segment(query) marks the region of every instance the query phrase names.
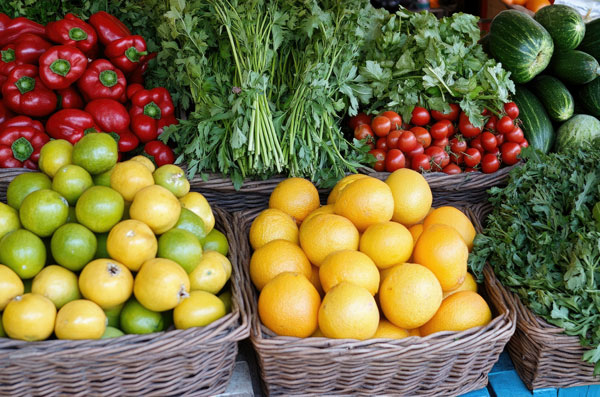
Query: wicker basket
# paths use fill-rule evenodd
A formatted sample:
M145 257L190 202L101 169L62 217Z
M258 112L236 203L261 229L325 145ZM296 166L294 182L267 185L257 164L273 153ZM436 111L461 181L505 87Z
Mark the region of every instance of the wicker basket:
M250 280L248 270L251 251L248 241L249 227L259 210L235 213L235 225L240 228L237 232L240 262L244 270L244 290L250 303L252 320L251 340L257 353L264 389L268 394L281 395L332 395L336 394L369 395L391 394L396 395L422 395L427 396L458 395L484 387L487 383L487 375L514 331L515 325L515 314L509 310L498 292L497 282L491 269L486 269L486 291L495 316L490 324L459 333L453 332L437 333L424 338L412 337L399 340L375 339L362 341L321 338L300 338L276 336L260 323L257 312L257 294ZM475 220L475 214L466 208L470 217Z
M32 172L32 170L25 168L14 168L10 169L0 169L0 201L6 203L6 191L9 184L14 178L20 174L27 172Z
M249 335L248 303L245 285L237 251L233 249L230 255L233 270L231 280L232 296L232 312L208 326L143 335L128 335L113 339L73 341L65 340L51 340L39 342L24 342L0 337L0 396L101 396L168 396L215 395L225 391L234 368L237 352L237 341L244 339ZM214 207L217 227L225 233L231 242L236 242L232 227L232 216Z

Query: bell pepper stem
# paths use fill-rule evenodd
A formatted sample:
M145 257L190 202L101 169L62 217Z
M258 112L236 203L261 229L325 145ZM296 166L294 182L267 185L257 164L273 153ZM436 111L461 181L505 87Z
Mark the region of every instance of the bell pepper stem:
M161 110L159 106L154 102L152 101L144 106L144 114L154 119L159 120L161 117Z
M91 127L84 130L84 135L86 135L90 133L96 133L100 132L98 131L93 127Z
M120 135L114 132L108 132L108 133L117 143L118 144L121 138Z
M24 94L35 89L35 79L31 77L25 76L19 79L15 84L21 94Z
M114 86L118 83L118 78L117 73L112 70L103 70L99 75L99 81L106 87L110 88Z
M22 137L13 142L11 146L14 158L22 162L26 160L31 156L34 151L33 147L29 141L26 138Z
M82 29L77 27L69 30L69 38L75 41L82 41L88 39L88 34Z
M7 63L15 61L16 57L14 50L9 48L9 49L1 51L1 61Z
M53 62L50 66L51 71L63 77L66 77L70 70L71 66L70 62L64 59L58 59Z
M143 52L138 51L134 46L128 48L125 52L125 56L132 62L139 62L141 56L145 56L149 53L146 51L141 51Z

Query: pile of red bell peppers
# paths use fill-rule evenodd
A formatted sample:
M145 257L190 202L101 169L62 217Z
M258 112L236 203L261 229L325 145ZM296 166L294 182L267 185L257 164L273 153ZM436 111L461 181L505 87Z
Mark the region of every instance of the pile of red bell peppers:
M36 169L41 147L51 139L64 139L74 144L87 133L93 131L110 133L117 141L121 156L143 154L153 159L158 166L175 161L173 151L157 139L165 127L178 122L174 114L175 110L169 91L162 87L145 90L143 75L155 53L148 53L144 38L133 34L119 19L102 11L92 15L87 22L72 14L67 14L64 19L42 25L23 17L11 18L0 12L0 168L24 167Z

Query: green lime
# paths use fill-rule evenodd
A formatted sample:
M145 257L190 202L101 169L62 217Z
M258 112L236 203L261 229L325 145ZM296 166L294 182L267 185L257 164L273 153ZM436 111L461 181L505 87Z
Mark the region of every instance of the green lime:
M12 180L8 186L6 195L7 197L7 204L12 207L18 210L20 208L21 204L25 197L36 190L45 189L51 189L52 184L50 178L45 174L38 172L28 172L19 175Z
M178 166L171 164L165 164L154 171L153 176L155 183L165 188L170 191L178 198L185 196L190 190L190 184L183 170Z
M66 198L70 205L74 205L83 192L93 185L92 177L86 170L79 166L71 164L64 166L58 170L53 179L52 184L52 189Z
M24 288L24 293L31 293L32 289L32 287L33 279L25 279L23 280Z
M56 262L62 266L73 271L79 271L94 258L97 248L96 236L91 231L81 224L73 223L67 223L56 230L51 240L51 252Z
M145 334L163 331L165 329L163 315L159 312L155 312L147 309L134 299L131 299L125 303L120 315L120 324L123 331L128 334Z
M75 207L71 206L70 206L68 210L68 214L67 219L65 223L77 223L77 221Z
M109 170L102 173L94 176L93 179L94 185L110 187L110 178L115 167L113 165L113 167L109 169Z
M225 235L216 229L212 229L205 238L203 242L203 251L216 251L220 253L225 256L228 254L229 248L228 241Z
M2 322L2 314L0 311L0 337L4 337L3 338L7 337L7 336L4 330Z
M104 333L101 338L102 339L114 338L125 335L121 330L111 326L107 326Z
M117 223L122 219L124 208L124 201L122 196L116 191L110 188L102 186L93 186L85 191L78 200L76 206L76 214L78 222L87 227L94 232L99 233L108 232Z
M18 274L21 279L29 279L37 275L44 266L46 262L46 248L43 241L37 236L28 230L23 229L19 229L4 236L0 241L0 263L9 267Z
M200 217L190 210L182 207L181 209L180 216L174 228L186 230L190 232L196 236L200 241L202 243L207 234L206 229L204 222Z
M596 222L600 223L600 202L598 202L594 205L593 210L593 216Z
M131 202L125 202L124 209L123 213L122 220L126 220L130 219L130 215L129 211L131 206Z
M43 189L31 193L24 199L19 210L19 214L21 222L24 228L29 230L41 237L51 236L55 230L66 222L68 215L68 204L65 198L53 190Z
M17 210L3 203L0 203L0 238L12 231L19 229L21 226Z
M180 229L171 229L159 237L158 242L158 248L157 257L169 259L174 261L180 265L188 274L194 270L201 260L203 251L202 246L196 236L186 230Z
M112 136L106 133L89 133L80 139L74 146L72 156L72 163L80 166L87 170L91 175L98 175L112 168L117 163L118 157L118 148L117 143Z
M107 249L107 244L108 232L104 233L96 233L97 245L97 247L96 252L94 257L95 259L104 258L110 258L110 256Z
M73 149L73 145L69 142L62 139L53 140L45 144L41 149L38 164L40 170L52 178L61 167L71 163Z
M230 313L231 312L232 304L232 294L230 290L226 290L226 291L221 293L218 297L224 303L226 311L226 313Z
M105 314L107 318L108 323L107 325L111 327L119 328L120 324L120 314L124 305L124 303L123 303L108 309L104 309Z
M172 326L173 324L173 310L169 310L167 311L161 312L163 319L164 324L164 328L165 330Z

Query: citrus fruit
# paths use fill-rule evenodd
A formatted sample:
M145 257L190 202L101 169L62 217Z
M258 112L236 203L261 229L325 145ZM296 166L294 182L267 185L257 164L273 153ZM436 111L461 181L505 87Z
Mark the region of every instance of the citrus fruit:
M42 148L40 152L40 156L38 162L38 166L40 170L52 178L53 178L59 169L64 166L71 163L73 146L69 141L61 139L56 140L52 140L46 143Z
M226 309L224 303L217 297L209 292L197 290L191 292L189 297L183 300L173 311L173 318L176 329L187 329L193 327L200 327L205 326L222 317L226 314Z
M0 312L2 311L11 299L24 293L24 286L22 281L19 277L13 270L6 266L0 264Z
M198 290L206 291L215 294L221 290L227 282L228 278L226 266L223 262L223 258L228 262L227 258L214 251L212 251L206 254L213 253L217 255L203 255L200 261L193 271L189 274L190 282L190 287L191 291Z
M335 212L335 206L331 204L323 206L322 206L313 211L308 215L307 215L303 221L304 222L306 222L312 218L318 215L323 214L334 214Z
M154 183L163 187L170 191L177 197L180 198L189 193L190 189L190 184L185 175L185 172L179 167L173 164L166 164L156 169L153 173Z
M104 309L105 314L107 318L107 322L108 326L118 328L120 327L120 323L119 318L124 305L124 303L123 303L114 307L106 309Z
M144 262L155 257L158 249L158 243L156 237L150 228L142 222L130 219L130 220L121 221L112 228L108 235L106 242L107 251L110 257L121 263L127 267L132 271L138 271Z
M69 206L66 199L56 192L48 189L42 189L31 193L24 199L19 210L20 221L24 228L32 232L41 237L47 237L52 235L61 225L65 224L68 216L68 210Z
M318 328L317 328L310 337L325 337L321 330Z
M413 238L413 249L415 244L416 245L418 239L423 231L423 224L417 224L410 226L408 229L411 234Z
M27 230L23 229L18 229L4 236L0 241L0 262L13 270L22 279L29 279L34 277L44 266L46 262L46 247L43 242L39 237Z
M128 334L146 334L163 331L165 327L163 316L161 313L147 309L136 300L133 298L126 302L120 314L120 326L123 331Z
M115 165L110 177L110 187L120 193L126 201L132 201L137 192L146 187L154 185L154 180L151 173L146 166L136 161L125 161Z
M308 180L301 178L289 178L280 182L271 193L269 201L269 208L279 209L292 217L299 225L305 217L320 206L320 201L318 192L315 186Z
M223 303L224 304L226 313L230 313L232 308L232 294L230 290L228 290L218 295L218 297Z
M378 338L397 339L401 339L410 336L408 331L402 328L396 326L385 319L381 319L378 326L376 331L372 338L374 339Z
M409 336L421 336L419 328L415 328L415 329L408 330Z
M217 251L207 251L203 253L202 260L212 261L220 263L224 269L226 274L227 280L231 277L232 269L232 265L229 259L224 255Z
M93 186L85 191L78 200L76 206L76 215L78 221L89 229L96 233L102 233L107 232L120 221L123 215L124 207L124 201L122 196L117 192L110 188L102 186Z
M318 292L320 296L324 295L323 287L322 287L319 275L319 267L312 265L311 266L311 275L309 279L310 283L311 282Z
M5 337L7 337L6 332L5 333L4 328L2 322L2 314L0 311L0 338Z
M392 220L408 226L418 223L428 214L433 200L432 193L428 183L421 173L406 168L402 168L391 173L385 182L391 189L394 200L394 211Z
M184 299L189 296L190 286L190 281L186 272L182 267L172 260L161 258L156 258L145 262L140 269L136 277L134 287L134 293L136 298L142 305L150 310L157 311L163 311L172 309L180 303Z
M213 228L206 236L203 241L202 247L205 252L212 251L216 251L226 256L229 251L229 246L228 241L226 236L218 230Z
M160 234L164 233L173 227L177 222L180 216L181 206L176 197L166 189L157 185L152 185L139 190L136 194L133 200L129 211L131 219L135 219L144 222L152 229L155 234Z
M87 170L90 174L95 175L100 174L110 169L117 163L118 157L118 147L116 142L111 135L104 133L89 133L81 138L74 146L72 154L72 163L80 166Z
M462 291L470 291L477 292L478 287L477 286L476 280L474 278L471 274L472 273L467 272L465 278L464 282L457 288L451 291L445 292L444 291L443 298L444 299L453 294Z
M406 261L410 258L413 250L413 239L411 234L405 226L395 222L388 221L372 225L364 232L360 239L360 251L366 254L372 259L379 269L384 269Z
M186 208L182 207L179 218L177 222L173 228L186 230L190 232L196 236L202 244L207 234L205 224L201 218L193 212Z
M69 206L68 210L68 214L67 219L65 223L77 223L76 212L75 207L73 206Z
M51 189L52 184L50 178L44 174L39 172L25 172L27 173L20 174L12 180L8 186L6 194L8 205L18 210L20 208L21 204L25 197L36 190L45 189Z
M417 264L406 263L399 266L394 267L384 280L380 289L379 296L382 310L388 320L397 326L406 329L411 329L419 327L431 319L438 309L442 301L442 290L439 282L433 273L425 267Z
M466 215L458 209L450 206L443 206L436 209L426 216L423 223L424 230L432 225L437 224L442 224L453 227L460 235L463 239L470 251L473 247L473 243L476 233L474 226Z
M278 275L265 286L260 293L258 304L259 317L264 325L276 334L283 336L291 336L303 338L311 335L317 328L318 311L321 300L318 292L306 277L299 273L285 272Z
M53 302L57 309L59 309L69 302L81 298L78 286L78 278L74 273L60 266L54 265L43 268L33 279L31 292L45 296Z
M133 277L129 269L119 262L109 259L96 259L85 266L81 272L79 278L79 287L82 295L86 298L94 302L104 309L112 308L124 302L131 296L133 285Z
M330 214L323 214L314 217L307 222L303 222L300 228L299 238L300 244L305 253L312 264L319 266L330 253L344 249L357 250L359 243L359 234L355 226L348 219L338 215Z
M75 205L78 199L84 191L93 186L93 181L91 175L86 170L79 166L71 164L68 164L59 169L53 179L52 185L52 189L66 198L70 205Z
M295 272L303 274L308 280L311 276L312 272L311 264L302 249L297 245L286 240L273 240L255 251L251 257L249 269L251 279L256 288L260 290L271 280L279 274L285 272Z
M352 174L343 178L339 181L337 183L332 190L329 195L327 200L327 204L330 205L335 204L341 192L347 186L356 180L368 177L367 175L361 174Z
M346 186L341 192L335 204L335 213L349 219L356 227L361 232L365 231L368 227L374 224L391 220L394 209L394 201L390 187L383 182L375 178L369 177L359 179Z
M478 294L472 291L460 291L444 299L439 309L433 317L424 325L420 329L420 334L424 336L443 331L463 331L474 327L487 325L492 319L491 311L486 301Z
M109 258L110 256L108 253L107 246L107 242L108 234L110 233L98 233L94 235L96 235L97 243L97 247L96 252L94 256L94 259L105 258Z
M54 259L58 264L73 271L80 271L89 262L93 259L97 249L97 243L96 236L88 229L84 226L76 223L67 223L56 230L51 239L51 252Z
M374 262L366 255L358 251L348 250L342 250L331 253L327 256L319 269L319 277L324 292L326 293L341 282L346 281L365 288L373 295L377 293L380 281L380 274Z
M180 265L188 274L192 272L200 262L203 252L202 246L200 242L192 233L182 229L171 229L159 237L158 242L158 248L157 257L169 259Z
M47 298L41 295L32 293L28 293L16 297L7 304L2 315L2 319L4 330L10 338L28 341L39 341L47 339L52 333L54 329L56 314L56 309L53 303Z
M19 216L17 210L11 207L6 204L0 202L0 239L8 233L18 229L21 227Z
M125 335L124 332L116 328L111 326L107 326L104 333L101 338L102 339L114 338Z
M190 192L185 195L179 199L182 207L190 210L200 217L203 221L206 228L206 233L209 233L213 228L215 224L215 218L209 203L203 195L197 192Z
M348 339L357 339L362 340L370 338L375 334L379 323L379 311L375 300L368 290L360 286L344 281L343 281L327 292L319 309L318 316L318 320L319 328L327 338Z
M278 209L266 209L259 214L252 223L249 234L249 238L252 248L256 250L271 241L279 239L287 240L298 245L298 226L291 216Z
M154 172L156 168L152 160L151 160L147 157L143 155L138 155L133 157L129 160L134 161L136 161L146 166L152 173Z
M113 170L114 172L115 165L108 170L102 173L93 176L93 179L94 185L101 186L110 187L110 180Z
M29 278L31 279L22 279L24 286L24 293L30 293L31 291L32 284L33 280L33 278Z
M450 291L459 287L464 281L467 271L468 249L463 239L453 227L441 224L434 224L424 230L415 246L413 255L414 261L428 268L436 275L444 291Z
M97 304L89 300L79 299L70 302L63 306L58 312L56 316L55 334L58 339L80 340L85 339L100 339L105 332L107 319L105 314Z

